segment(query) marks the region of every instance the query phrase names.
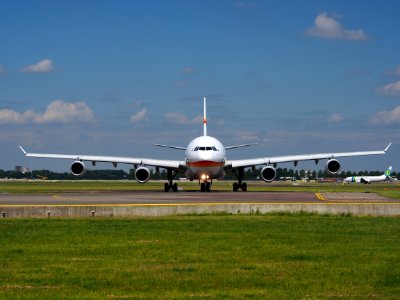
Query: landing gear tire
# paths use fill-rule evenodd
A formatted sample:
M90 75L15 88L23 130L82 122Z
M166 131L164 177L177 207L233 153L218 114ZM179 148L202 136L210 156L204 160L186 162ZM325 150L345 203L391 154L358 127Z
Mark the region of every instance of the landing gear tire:
M201 192L205 192L206 191L206 187L205 183L201 183Z
M173 183L173 180L177 173L178 172L173 172L173 170L169 169L167 169L167 176L168 182L164 184L164 192L168 192L171 190L175 192L177 192L178 191L178 187L177 183Z
M179 191L178 190L178 186L177 183L172 184L166 183L164 185L164 192L169 192L171 190L175 192Z
M205 185L205 190L206 192L210 192L211 186L210 182L206 182Z
M247 183L241 181L244 179L244 168L240 168L235 171L233 171L233 173L238 180L238 182L233 183L233 191L236 192L240 189L245 192L246 190L247 192Z
M236 192L240 189L245 192L246 190L247 192L247 183L243 183L239 184L237 183L233 183L233 191Z

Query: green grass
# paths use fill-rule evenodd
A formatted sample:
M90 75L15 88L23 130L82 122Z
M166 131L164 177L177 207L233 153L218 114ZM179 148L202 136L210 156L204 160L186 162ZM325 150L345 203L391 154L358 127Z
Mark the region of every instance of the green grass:
M299 214L292 215L278 214L274 215L229 215L187 216L137 219L4 219L0 221L0 299L44 299L48 298L65 299L71 298L132 299L291 299L352 298L398 299L400 292L400 219Z
M143 191L148 190L159 191L163 191L164 187L164 182L149 182L144 184L140 184L135 181L39 181L41 180L33 181L23 180L21 181L0 181L0 193L54 193L73 192L96 191ZM258 192L262 191L279 192L285 191L294 192L311 192L315 193L328 192L349 192L376 193L385 197L396 199L400 199L400 183L389 183L357 184L321 183L311 183L297 182L294 184L287 182L278 182L268 183L257 181L253 182L249 180L247 189L251 192ZM212 190L217 191L232 191L232 182L226 181L215 181L212 186ZM198 191L199 187L198 182L184 182L178 182L179 187L186 191Z

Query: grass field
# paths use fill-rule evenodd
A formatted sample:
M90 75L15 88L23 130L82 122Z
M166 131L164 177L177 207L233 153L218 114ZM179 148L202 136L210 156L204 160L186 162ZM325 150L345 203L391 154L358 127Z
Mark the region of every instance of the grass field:
M39 180L33 181L24 180L20 181L6 181L0 181L0 192L5 193L51 193L95 191L130 191L147 190L162 191L164 187L164 182L149 182L145 184L140 184L135 181L43 181ZM370 193L376 193L385 197L396 199L400 199L400 183L389 183L357 184L323 183L316 183L298 182L294 183L288 182L279 182L267 183L260 181L248 181L248 190L251 192L270 191L315 192L347 192ZM219 191L232 191L232 182L226 181L215 181L212 186L212 190ZM178 183L179 187L186 191L198 191L199 187L197 182L187 182L183 181Z
M65 299L70 298L99 299L204 299L319 299L323 298L366 299L398 299L400 294L400 218L381 218L313 215L228 215L188 216L136 219L4 219L0 223L0 299Z

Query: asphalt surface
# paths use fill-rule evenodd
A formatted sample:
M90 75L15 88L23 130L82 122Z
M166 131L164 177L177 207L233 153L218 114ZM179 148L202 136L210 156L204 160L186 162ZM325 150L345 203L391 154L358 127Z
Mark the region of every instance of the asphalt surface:
M192 203L196 204L225 203L400 203L400 201L396 200L387 199L372 193L318 193L296 192L212 192L208 193L194 192L167 192L144 191L136 192L96 192L74 193L48 194L0 194L0 206L10 205L25 206L48 205L110 205L165 205L172 204L176 205Z

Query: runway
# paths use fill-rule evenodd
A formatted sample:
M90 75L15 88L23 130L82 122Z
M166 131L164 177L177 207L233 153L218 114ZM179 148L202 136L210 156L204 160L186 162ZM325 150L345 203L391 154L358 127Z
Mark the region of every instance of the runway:
M76 193L46 194L0 194L0 206L9 205L31 206L32 205L112 205L129 205L133 204L137 205L160 204L186 204L193 203L195 204L208 203L304 203L348 202L355 203L396 203L397 201L385 198L373 193L318 193L296 192L233 192L213 192L209 193L191 192L184 192L172 193L144 191L138 192L98 192Z
M49 194L0 194L0 210L3 217L48 217L52 216L61 217L114 216L155 216L179 214L218 213L245 213L290 212L305 211L321 213L341 213L379 215L400 215L400 201L385 198L373 193L325 193L291 192L215 192L208 193L194 192L185 192L169 193L149 191L119 192L92 192Z

